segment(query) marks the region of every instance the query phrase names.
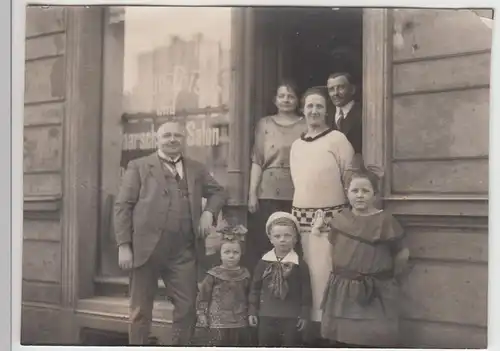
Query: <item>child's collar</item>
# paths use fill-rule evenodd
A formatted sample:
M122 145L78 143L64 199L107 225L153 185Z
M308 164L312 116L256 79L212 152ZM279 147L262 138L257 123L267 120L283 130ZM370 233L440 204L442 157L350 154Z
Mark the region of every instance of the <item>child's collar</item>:
M288 263L292 263L296 265L299 265L299 261L298 254L292 249L284 258L280 260L279 261L277 257L274 249L272 249L272 250L266 253L262 258L263 261L274 262Z

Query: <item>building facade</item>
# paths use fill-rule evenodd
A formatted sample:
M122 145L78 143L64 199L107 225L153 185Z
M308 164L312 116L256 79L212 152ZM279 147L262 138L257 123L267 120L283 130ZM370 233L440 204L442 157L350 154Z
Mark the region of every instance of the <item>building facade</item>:
M487 321L488 183L490 68L492 33L488 15L468 10L396 9L333 9L219 8L209 17L195 8L27 7L24 136L24 201L22 311L22 344L63 344L87 342L101 334L118 338L128 329L127 277L118 269L111 217L112 204L127 160L152 151L155 126L168 116L175 115L188 120L188 154L207 164L216 178L229 189L230 199L222 217L225 221L247 224L246 206L253 128L258 118L272 112L272 98L280 78L294 78L301 88L324 84L328 73L340 67L355 72L363 105L364 157L368 163L381 165L386 171L382 205L397 215L407 232L413 268L403 288L402 336L408 347L486 348ZM154 313L153 334L161 341L167 341L171 309L162 288Z

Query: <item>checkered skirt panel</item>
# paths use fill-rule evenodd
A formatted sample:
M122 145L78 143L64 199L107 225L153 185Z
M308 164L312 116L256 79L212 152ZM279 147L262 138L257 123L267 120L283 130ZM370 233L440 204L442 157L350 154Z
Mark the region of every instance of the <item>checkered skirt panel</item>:
M302 208L292 207L292 213L297 219L299 223L300 227L310 227L313 221L316 210L323 210L325 218L329 218L333 217L334 213L338 213L343 209L348 207L347 203L342 205L332 206L334 207L312 208Z

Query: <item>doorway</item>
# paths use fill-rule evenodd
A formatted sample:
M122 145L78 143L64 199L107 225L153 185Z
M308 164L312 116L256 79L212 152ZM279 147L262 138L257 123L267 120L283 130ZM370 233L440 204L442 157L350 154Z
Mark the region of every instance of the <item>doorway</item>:
M260 8L255 12L256 30L255 40L257 53L261 50L266 52L261 56L265 62L261 63L255 68L257 77L256 92L257 99L256 114L257 119L265 115L275 113L275 108L272 102L273 95L280 80L288 78L297 84L300 96L309 87L326 85L327 78L332 72L350 72L357 87L357 93L356 100L361 101L362 74L363 16L363 8L342 8L308 7L298 8L282 7L280 8ZM275 50L277 54L266 54ZM267 96L262 96L262 92L266 92ZM275 69L276 75L270 74Z

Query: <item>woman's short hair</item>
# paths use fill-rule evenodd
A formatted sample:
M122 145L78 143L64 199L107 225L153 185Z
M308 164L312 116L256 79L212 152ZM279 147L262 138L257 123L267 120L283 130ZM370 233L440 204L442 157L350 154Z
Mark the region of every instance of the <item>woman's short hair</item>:
M299 93L299 89L296 83L292 79L286 78L284 79L282 79L277 86L276 91L277 92L281 87L285 87L294 93L297 99L298 99L300 95Z
M322 96L325 100L325 107L327 107L329 98L328 91L326 87L327 86L313 86L315 87L308 88L302 96L301 101L301 106L304 107L305 101L307 97L313 95L317 95Z

